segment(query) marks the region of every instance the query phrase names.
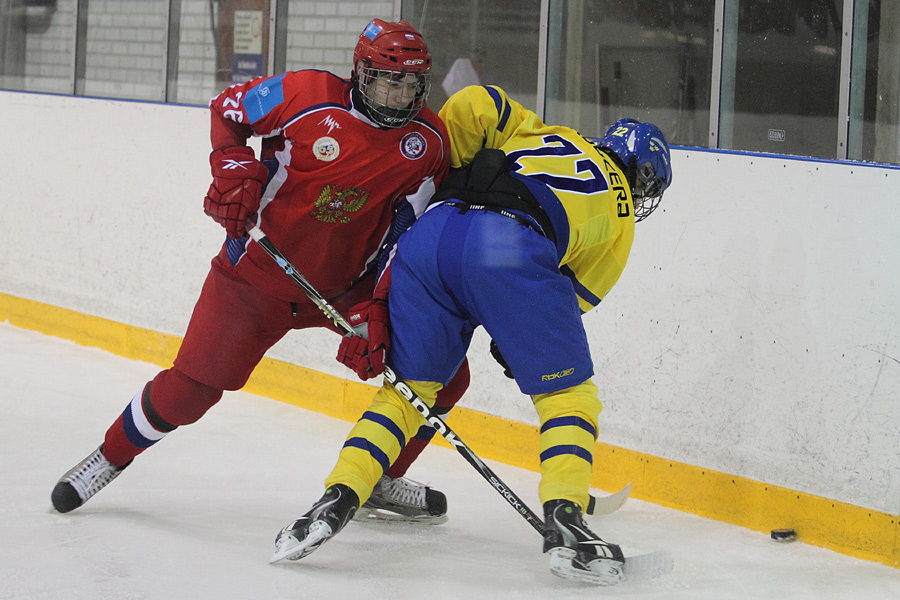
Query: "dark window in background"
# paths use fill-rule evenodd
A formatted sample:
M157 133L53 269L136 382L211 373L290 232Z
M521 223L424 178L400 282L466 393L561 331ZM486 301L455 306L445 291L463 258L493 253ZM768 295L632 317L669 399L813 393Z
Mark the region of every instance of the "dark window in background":
M448 96L468 84L497 84L516 100L534 111L537 105L537 80L541 2L537 0L413 0L403 3L402 19L408 21L423 34L433 57L432 80L432 92L428 104L435 111L439 110Z
M48 0L44 1L10 0L0 0L0 88L6 89L65 94L70 94L74 92L77 0Z
M839 0L741 0L737 9L736 48L734 61L724 60L722 79L723 96L719 143L722 148L834 158L837 145L843 3ZM729 86L733 86L733 104L728 102ZM726 17L726 32L730 22Z
M552 0L550 6L550 39L547 78L547 121L573 126L585 135L602 136L612 123L623 116L656 123L673 144L707 146L709 139L709 113L713 42L714 0L678 0L665 2L646 0Z
M286 69L319 68L349 77L352 49L363 25L374 16L391 19L395 10L424 33L434 55L433 92L428 104L437 111L450 93L470 83L499 85L528 108L541 111L547 122L571 125L587 135L600 136L617 117L629 116L658 124L673 144L900 164L900 0L546 0L404 0L400 2L316 2L289 0L0 0L0 89L174 102L202 105L232 82ZM542 5L547 21L541 30Z
M850 129L848 144L848 159L895 163L900 162L900 3L896 0L857 0L854 9L854 42L851 78Z

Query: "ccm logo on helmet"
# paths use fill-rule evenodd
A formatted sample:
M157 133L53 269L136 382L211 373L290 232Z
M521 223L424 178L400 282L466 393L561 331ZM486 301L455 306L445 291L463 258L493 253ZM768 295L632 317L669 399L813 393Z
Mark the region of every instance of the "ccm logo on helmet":
M420 65L426 62L422 59L408 59L403 62L404 65L409 66Z

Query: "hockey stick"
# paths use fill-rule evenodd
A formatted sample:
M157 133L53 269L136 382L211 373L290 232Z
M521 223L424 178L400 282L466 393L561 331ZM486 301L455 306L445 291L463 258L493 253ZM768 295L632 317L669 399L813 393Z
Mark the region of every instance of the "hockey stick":
M446 438L450 444L458 450L524 518L530 522L539 532L543 533L543 522L513 493L509 489L449 428L443 420L431 411L406 384L399 380L394 372L386 366L384 375L425 418L427 422ZM248 221L248 233L304 292L344 335L359 335L348 321L336 310L327 301L289 261L259 227ZM630 492L630 483L616 493L599 498L591 495L585 512L589 515L608 515L619 509L626 501Z
M589 515L610 515L623 506L630 494L631 487L631 483L628 483L620 490L612 494L600 497L590 496L589 503L585 513Z
M445 423L417 394L386 365L383 374L385 379L425 418L426 422L441 434L494 488L537 532L543 535L544 523ZM351 325L293 266L275 245L266 236L259 227L249 222L247 232L304 292L345 336L353 336L360 335Z
M483 462L409 386L397 376L389 366L385 365L383 375L425 419L427 423L438 431L541 536L544 532L544 522ZM340 313L330 305L255 224L247 222L247 232L270 256L336 326L346 336L360 335ZM647 554L625 557L624 570L627 581L640 581L658 578L672 571L674 562L667 551L659 551ZM551 570L562 577L594 583L598 583L603 579L592 574L572 568L571 559L563 555L556 565L551 560ZM611 512L627 499L631 484L616 493L606 497Z

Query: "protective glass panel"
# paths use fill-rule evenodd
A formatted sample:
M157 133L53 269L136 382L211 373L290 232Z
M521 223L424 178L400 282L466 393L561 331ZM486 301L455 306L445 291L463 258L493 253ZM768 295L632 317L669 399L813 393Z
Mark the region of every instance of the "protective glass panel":
M900 163L900 66L900 0L856 0L854 26L853 71L851 75L851 115L847 158L889 163Z
M77 0L5 0L0 2L0 88L16 90L56 93L72 93L74 88L74 69L76 16Z
M707 146L709 139L710 82L712 69L714 0L684 0L673 2L658 2L627 0L552 0L550 6L547 93L545 122L569 125L590 136L602 136L613 122L623 116L657 124L672 144Z
M177 58L174 81L169 90L169 101L192 104L207 104L211 98L230 85L268 74L269 56L269 22L270 0L180 0Z
M206 0L181 0L178 18L178 44L175 58L175 75L168 91L168 101L189 104L205 104L226 86L217 81L219 53L216 41L219 37L215 7L217 3Z
M384 3L362 2L355 8L353 15L342 18L339 14L340 4L333 5L333 10L327 11L313 3L293 0L288 5L286 53L286 65L288 70L315 69L329 71L341 77L349 78L351 74L353 50L360 34L368 22L375 17L390 20L391 12L384 13Z
M722 78L722 109L719 144L723 148L832 158L836 157L837 147L843 0L783 0L776 2L765 0L741 0L737 8L735 2L726 2L725 45ZM735 18L737 23L735 44L732 26Z
M353 51L360 33L373 17L391 19L393 2L366 0L350 3L335 2L317 3L300 0L278 0L276 10L276 33L270 30L273 2L269 0L181 0L176 79L170 86L169 101L204 105L227 86L264 75L271 75L284 70L317 69L329 71L341 77L350 77ZM270 64L275 64L276 73L270 72Z
M536 109L537 77L540 19L540 0L413 0L403 2L402 17L422 33L432 55L432 88L428 104L436 112L450 95L467 85L492 84L502 88L513 98L532 110Z
M85 55L82 75L76 81L76 93L92 96L165 101L166 53L168 0L144 0L140 2L123 2L119 0L91 0L87 5L87 19Z

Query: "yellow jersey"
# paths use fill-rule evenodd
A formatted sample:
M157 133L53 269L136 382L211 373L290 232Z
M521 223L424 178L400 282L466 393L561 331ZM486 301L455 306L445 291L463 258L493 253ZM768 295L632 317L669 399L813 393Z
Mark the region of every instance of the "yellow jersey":
M448 129L451 149L450 166L455 169L468 164L482 147L500 149L505 153L510 172L523 177L532 190L539 189L545 192L534 194L553 223L561 258L560 271L572 280L582 312L586 312L598 304L619 278L628 259L634 236L634 218L631 191L623 173L613 160L571 127L545 125L537 115L510 98L503 90L495 86L470 86L452 95L438 113Z

